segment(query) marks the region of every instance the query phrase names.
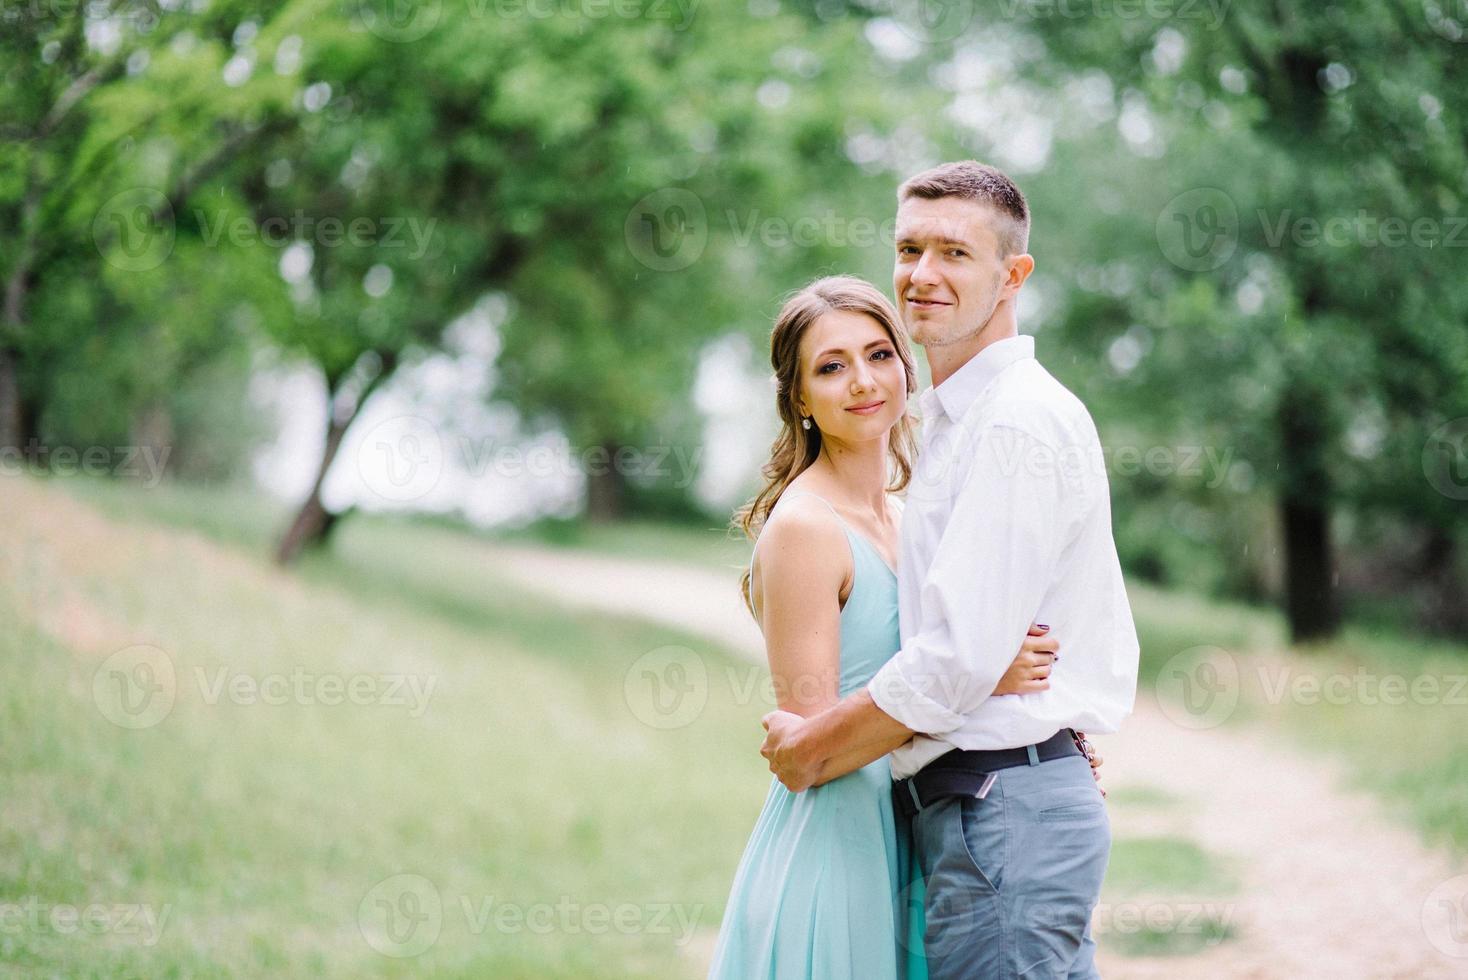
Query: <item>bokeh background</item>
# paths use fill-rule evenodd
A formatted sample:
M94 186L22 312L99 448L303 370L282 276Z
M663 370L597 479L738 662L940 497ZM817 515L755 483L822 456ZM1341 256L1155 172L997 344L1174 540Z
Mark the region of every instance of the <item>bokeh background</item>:
M735 597L748 546L726 523L754 486L776 424L765 338L782 296L821 273L861 273L890 292L894 190L904 176L941 160L974 157L1006 169L1031 199L1036 267L1020 308L1043 363L1089 405L1106 445L1117 538L1144 644L1138 713L1102 742L1117 847L1096 924L1108 976L1457 977L1468 971L1468 269L1466 0L930 0L2 0L0 11L0 635L0 966L18 976L242 976L683 977L703 974L737 858L768 786L757 719L773 704L758 636Z

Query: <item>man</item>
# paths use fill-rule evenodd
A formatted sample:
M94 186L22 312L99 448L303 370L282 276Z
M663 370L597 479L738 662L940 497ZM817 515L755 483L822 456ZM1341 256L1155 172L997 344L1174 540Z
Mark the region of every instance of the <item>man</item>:
M975 161L941 165L907 180L899 190L894 287L900 313L914 340L926 348L934 385L920 396L924 443L908 494L902 533L899 596L902 647L864 689L809 720L779 710L767 716L764 754L782 783L799 792L890 753L897 809L910 818L926 885L926 947L933 978L1097 977L1089 923L1110 852L1109 822L1086 760L1071 737L1074 729L1112 733L1133 706L1139 649L1111 532L1109 490L1096 429L1084 405L1033 359L1033 338L1018 335L1015 302L1035 263L1027 251L1030 212L1022 193L1002 172ZM1063 645L1047 691L1026 695L989 697L1032 621L1050 626ZM825 764L840 754L841 769Z

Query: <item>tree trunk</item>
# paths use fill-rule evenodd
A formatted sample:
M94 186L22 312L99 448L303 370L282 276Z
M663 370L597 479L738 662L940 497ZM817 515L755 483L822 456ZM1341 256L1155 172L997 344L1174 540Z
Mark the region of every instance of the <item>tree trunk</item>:
M25 414L22 404L19 383L18 353L12 348L0 342L0 449L14 448L23 451L26 434Z
M1468 585L1459 574L1457 544L1451 533L1441 528L1432 528L1429 533L1421 557L1419 574L1422 587L1420 611L1423 620L1430 629L1460 638L1468 637L1468 609L1462 600Z
M159 469L163 472L149 475L154 478L165 473L170 474L174 473L174 455L175 433L173 418L166 405L160 402L152 402L136 413L132 420L130 438L132 445L148 454L148 458L159 461Z
M398 363L396 351L374 351L378 364L377 373L364 383L354 398L350 393L350 383L342 377L327 377L328 426L323 456L310 492L277 547L276 560L281 565L291 565L306 548L324 544L340 519L352 510L339 514L328 512L321 499L321 490L348 430L373 392L392 375Z
M341 421L333 412L329 419L325 449L312 488L278 546L276 560L281 565L292 565L307 547L323 543L329 527L335 525L335 517L326 510L321 498L321 491L330 468L339 450L347 430L357 412L353 411L351 417Z
M1285 554L1285 609L1293 642L1303 642L1333 636L1339 625L1333 551L1330 533L1330 505L1331 487L1325 463L1325 435L1317 407L1293 387L1286 395L1280 410L1283 486L1280 506Z
M617 453L621 446L617 441L607 440L593 454L588 469L587 498L587 518L596 523L611 523L622 519L626 512L626 478L617 468Z

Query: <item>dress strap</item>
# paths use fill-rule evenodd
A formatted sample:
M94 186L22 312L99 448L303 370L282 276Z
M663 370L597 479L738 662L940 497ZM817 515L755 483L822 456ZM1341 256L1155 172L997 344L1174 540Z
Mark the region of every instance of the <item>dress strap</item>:
M802 491L791 494L782 495L781 500L792 499L797 499L801 497L811 497L818 500L827 507L840 523L842 524L843 528L847 527L845 520L843 519L832 504L824 498L812 492L806 491Z
M850 528L831 503L817 494L807 491L801 491L782 494L767 516L764 526L768 526L769 521L773 518L775 510L786 500L804 497L812 497L818 500L829 509L841 525L844 531L850 532ZM749 564L749 571L752 577L755 556L763 530L762 526L761 534L757 536L753 544Z

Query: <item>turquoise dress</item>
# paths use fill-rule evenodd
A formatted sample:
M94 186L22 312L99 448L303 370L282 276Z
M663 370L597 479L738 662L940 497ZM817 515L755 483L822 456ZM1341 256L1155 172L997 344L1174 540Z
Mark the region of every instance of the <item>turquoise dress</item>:
M923 956L922 881L915 866L908 828L893 812L889 761L885 757L849 774L796 795L774 779L736 873L713 958L710 980L852 980L926 980ZM900 646L896 575L868 540L842 522L853 556L854 580L841 614L839 693L843 697L862 688ZM784 499L815 494L786 494Z

